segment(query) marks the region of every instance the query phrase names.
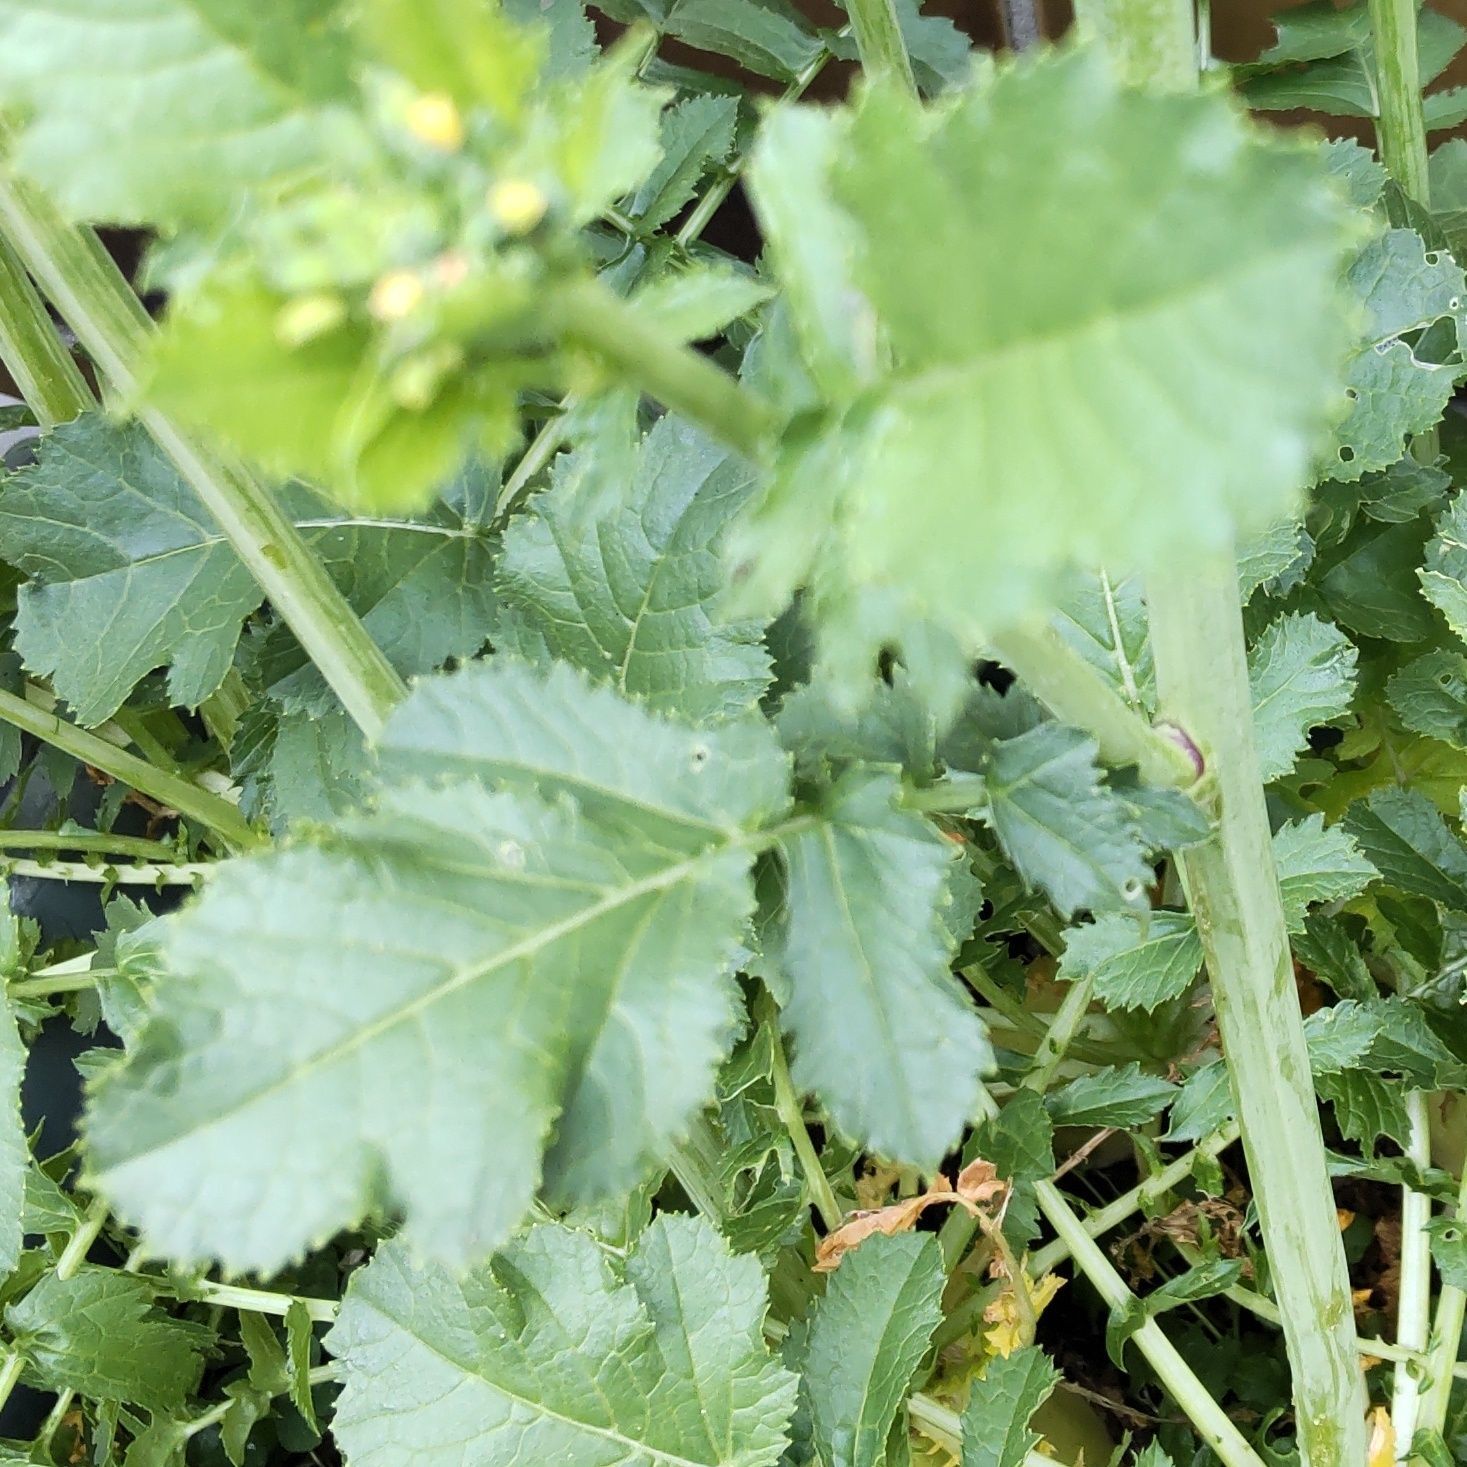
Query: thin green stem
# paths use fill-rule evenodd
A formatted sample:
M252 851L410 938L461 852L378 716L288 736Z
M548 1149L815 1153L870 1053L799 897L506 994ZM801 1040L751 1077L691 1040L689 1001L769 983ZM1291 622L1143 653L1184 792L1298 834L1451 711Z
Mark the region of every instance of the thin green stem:
M1022 1081L1023 1087L1043 1093L1053 1081L1056 1071L1072 1044L1088 1010L1093 990L1093 975L1087 974L1071 983L1035 1054L1033 1065Z
M910 57L901 30L894 0L844 0L863 71L871 81L894 84L913 98L918 96Z
M20 1379L24 1368L24 1359L18 1350L11 1348L4 1356L0 1364L0 1409L4 1408Z
M554 310L564 336L604 360L666 407L682 414L747 458L757 459L776 423L774 409L708 358L669 337L600 281L588 279L565 284L555 297Z
M1148 1318L1131 1337L1176 1403L1187 1414L1198 1434L1227 1467L1263 1467L1262 1461L1154 1319ZM1045 1181L1036 1184L1036 1199L1047 1220L1068 1246L1073 1260L1112 1311L1128 1310L1136 1299L1054 1183Z
M0 239L0 356L43 430L82 415L97 404L77 364L61 338L21 261L7 243Z
M364 733L374 738L405 687L268 487L238 467L208 453L164 414L144 407L138 418L197 494L258 584ZM92 233L70 225L38 190L6 168L0 169L0 232L68 323L87 352L123 400L133 404L144 396L143 365L152 324L130 287Z
M1378 112L1376 131L1381 159L1404 193L1424 208L1429 207L1428 149L1422 102L1422 85L1418 49L1418 6L1415 0L1369 0L1369 10L1375 45Z
M105 1198L98 1196L93 1198L57 1260L55 1268L56 1277L64 1281L74 1276L84 1262L91 1247L105 1226L110 1210Z
M97 968L70 974L47 977L39 977L12 982L7 985L5 991L12 999L43 998L56 995L87 990L96 986L98 982L115 974L117 969Z
M1400 1261L1396 1339L1400 1346L1418 1353L1426 1350L1430 1326L1432 1269L1428 1227L1431 1219L1431 1197L1406 1185L1402 1188ZM1391 1417L1400 1458L1407 1459L1418 1416L1421 1382L1413 1364L1398 1361L1393 1382ZM1406 1096L1405 1104L1410 1124L1407 1157L1424 1171L1431 1163L1428 1100L1425 1093L1417 1089Z
M208 1410L175 1428L180 1442L185 1441L224 1420L235 1404L234 1399L226 1399ZM306 1375L308 1383L314 1385L338 1379L340 1374L339 1368L333 1363L311 1368Z
M756 1018L765 1026L771 1049L771 1068L776 1110L790 1137L813 1201L827 1232L832 1232L842 1225L844 1214L834 1194L806 1126L800 1101L792 1081L778 1026L777 1008L767 992L760 995L755 1007Z
M1329 1176L1272 851L1271 834L1254 740L1252 706L1234 559L1228 554L1181 575L1157 576L1149 586L1152 643L1162 708L1202 747L1219 796L1219 822L1212 837L1177 856L1205 955L1251 1179L1282 1311L1303 1459L1308 1467L1356 1467L1364 1460L1366 1399L1358 1363L1349 1280Z
M1184 741L1154 726L1123 699L1104 678L1049 627L1012 630L994 639L991 649L1018 676L1027 689L1063 721L1084 729L1096 738L1102 758L1110 765L1134 765L1144 783L1165 787L1189 788L1197 779L1199 770Z
M91 831L44 831L0 829L0 849L51 850L71 850L97 853L106 856L149 858L169 862L177 852L165 843L138 837Z
M204 1280L191 1286L188 1296L210 1304L275 1316L284 1316L294 1305L302 1306L312 1321L331 1323L335 1320L339 1306L335 1300L256 1289Z
M259 843L261 839L233 804L185 778L161 770L104 739L39 706L31 699L0 689L0 718L211 830L229 846L240 850Z

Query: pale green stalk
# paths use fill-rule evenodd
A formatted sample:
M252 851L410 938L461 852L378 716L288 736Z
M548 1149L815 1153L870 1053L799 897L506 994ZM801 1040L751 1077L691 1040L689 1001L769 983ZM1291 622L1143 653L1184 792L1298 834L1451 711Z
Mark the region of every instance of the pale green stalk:
M91 831L77 831L73 832L0 829L0 849L53 850L72 850L96 852L105 856L134 857L170 861L175 853L172 847L160 842L138 837Z
M1404 193L1424 207L1429 207L1428 154L1422 102L1422 87L1418 50L1417 0L1369 0L1369 10L1375 45L1378 114L1376 128L1381 159Z
M1467 1312L1467 1291L1444 1282L1439 1292L1429 1343L1426 1381L1418 1406L1416 1425L1418 1431L1440 1433L1444 1430ZM1455 1209L1458 1220L1467 1219L1467 1167L1464 1168Z
M403 683L304 541L270 489L239 467L209 454L162 412L143 407L137 417L189 483L253 577L363 732L373 738L404 691ZM92 233L71 226L36 188L7 170L0 170L0 234L24 263L123 401L136 404L144 394L143 368L152 326L138 299Z
M773 408L705 356L677 342L601 282L589 279L567 284L556 293L551 308L557 326L566 339L602 358L653 398L704 427L745 458L757 460L777 421Z
M334 1300L256 1289L205 1280L191 1286L188 1297L212 1304L282 1317L295 1305L302 1306L313 1321L330 1323L335 1320L340 1305Z
M0 874L37 879L87 883L108 886L194 886L212 874L218 867L208 863L183 863L93 864L65 861L41 861L0 856Z
M240 849L259 843L260 838L235 805L181 776L163 771L92 732L81 728L19 695L0 689L0 718L216 833L229 846Z
M990 646L998 658L1021 679L1025 687L1060 719L1094 735L1103 759L1113 766L1134 765L1144 783L1165 787L1189 788L1197 779L1199 771L1183 740L1153 726L1120 696L1102 675L1069 646L1051 627L1016 628L993 638Z
M894 0L846 0L846 6L863 71L872 81L893 83L915 99L917 92L911 61L901 32Z
M95 406L95 401L78 365L62 341L22 263L8 244L0 240L0 356L43 430L73 419Z
M1403 1348L1419 1353L1427 1347L1430 1324L1432 1267L1428 1228L1431 1218L1431 1197L1407 1185L1402 1188L1401 1215L1401 1244L1396 1341ZM1398 1462L1410 1460L1410 1446L1417 1422L1421 1384L1416 1368L1411 1362L1398 1362L1394 1374L1391 1413ZM1417 1089L1407 1095L1405 1103L1410 1123L1407 1157L1423 1172L1431 1164L1428 1101L1425 1093Z
M1042 1093L1053 1083L1055 1073L1071 1046L1088 1010L1093 991L1093 974L1088 974L1072 981L1034 1056L1033 1065L1022 1081L1023 1087Z
M55 1267L56 1278L64 1281L73 1277L85 1261L90 1248L100 1234L109 1216L109 1207L105 1199L99 1196L92 1200L57 1260Z
M1218 795L1219 821L1210 839L1179 854L1178 860L1206 958L1217 1017L1289 1355L1302 1457L1307 1467L1358 1467L1364 1459L1366 1398L1358 1363L1349 1280L1332 1192L1272 852L1271 835L1254 741L1251 701L1235 562L1228 554L1174 576L1156 576L1148 585L1152 645L1162 708L1201 748Z

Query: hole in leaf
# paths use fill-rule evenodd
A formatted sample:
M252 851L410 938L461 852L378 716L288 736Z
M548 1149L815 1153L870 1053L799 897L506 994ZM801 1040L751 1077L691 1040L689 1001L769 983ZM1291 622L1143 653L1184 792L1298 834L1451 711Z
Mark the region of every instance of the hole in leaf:
M1348 463L1352 462L1355 457L1354 449L1348 446L1344 446L1339 449L1338 456L1341 462Z
M1359 395L1357 390L1351 387L1346 387L1345 392L1346 398L1351 401L1357 401Z
M1424 258L1426 263L1431 266L1436 266L1440 260L1440 254L1436 251L1430 251L1425 254Z

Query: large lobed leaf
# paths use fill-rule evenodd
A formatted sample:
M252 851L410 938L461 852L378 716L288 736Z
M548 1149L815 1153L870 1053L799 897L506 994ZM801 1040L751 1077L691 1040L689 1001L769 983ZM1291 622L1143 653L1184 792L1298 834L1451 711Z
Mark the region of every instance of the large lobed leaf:
M797 1382L771 1358L761 1335L768 1285L755 1258L733 1256L712 1228L701 1220L664 1214L642 1235L620 1278L590 1236L557 1226L538 1226L484 1268L460 1280L439 1269L415 1265L402 1245L389 1244L353 1279L328 1344L344 1375L332 1429L353 1467L435 1467L449 1459L480 1464L553 1463L576 1467L772 1467L782 1455Z
M770 242L812 365L850 355L840 336L864 307L891 350L894 370L812 445L795 441L745 548L766 562L753 591L780 590L814 566L832 617L852 618L872 594L889 593L913 616L932 615L972 639L1043 602L1056 570L1074 564L1137 569L1274 521L1296 506L1317 442L1341 396L1346 323L1335 279L1352 234L1316 156L1260 137L1221 94L1165 97L1124 92L1098 56L1072 49L1008 66L943 110L925 111L890 90L873 86L854 110L779 128L752 173L756 205L777 215L785 170L825 185L815 198L824 246L814 255L776 231ZM834 318L835 280L846 282L844 321Z
M730 969L753 904L745 831L783 803L784 762L771 740L680 730L574 678L490 665L422 684L389 724L384 751L393 775L373 811L339 822L328 841L230 865L172 929L157 1016L126 1067L97 1087L87 1128L97 1181L162 1252L269 1270L377 1204L394 1203L407 1213L415 1246L431 1256L464 1263L507 1239L541 1183L567 1202L629 1188L712 1094L715 1069L732 1036L736 992Z

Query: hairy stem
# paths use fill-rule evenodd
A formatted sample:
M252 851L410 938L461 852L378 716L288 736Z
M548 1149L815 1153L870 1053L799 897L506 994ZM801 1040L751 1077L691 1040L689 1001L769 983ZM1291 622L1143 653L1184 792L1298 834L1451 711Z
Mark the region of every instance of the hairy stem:
M211 830L230 847L242 849L258 843L260 838L234 804L181 776L162 771L93 733L78 727L26 697L0 689L0 718Z
M1020 679L1026 688L1059 718L1094 735L1104 762L1115 766L1134 765L1144 783L1165 787L1190 787L1200 773L1184 742L1153 726L1118 694L1100 673L1075 652L1049 627L1012 630L992 640L992 650Z
M9 245L0 240L0 356L43 430L74 419L95 406L95 399L71 353L63 343L21 261Z
M564 336L608 363L667 408L685 415L746 458L757 459L775 424L775 410L706 357L671 339L601 282L589 279L562 286L554 305Z
M267 487L242 469L209 454L164 414L144 408L137 416L211 513L235 551L364 733L374 738L405 686ZM68 224L38 190L9 171L0 169L0 237L7 241L72 328L84 348L124 401L137 402L143 394L143 366L152 324L132 290L93 235Z
M1219 795L1219 821L1210 839L1179 854L1178 861L1202 942L1251 1179L1283 1317L1303 1459L1311 1467L1356 1467L1365 1457L1365 1394L1358 1364L1349 1281L1331 1188L1272 851L1271 835L1253 734L1251 701L1235 563L1223 555L1183 576L1158 576L1149 587L1153 651L1162 706L1202 748Z
M910 59L893 0L846 0L846 6L863 71L870 80L894 83L914 98L918 94Z
M1378 113L1376 129L1381 160L1405 193L1423 207L1429 206L1428 155L1422 101L1422 87L1418 52L1417 5L1414 0L1369 0L1369 10L1375 45Z

